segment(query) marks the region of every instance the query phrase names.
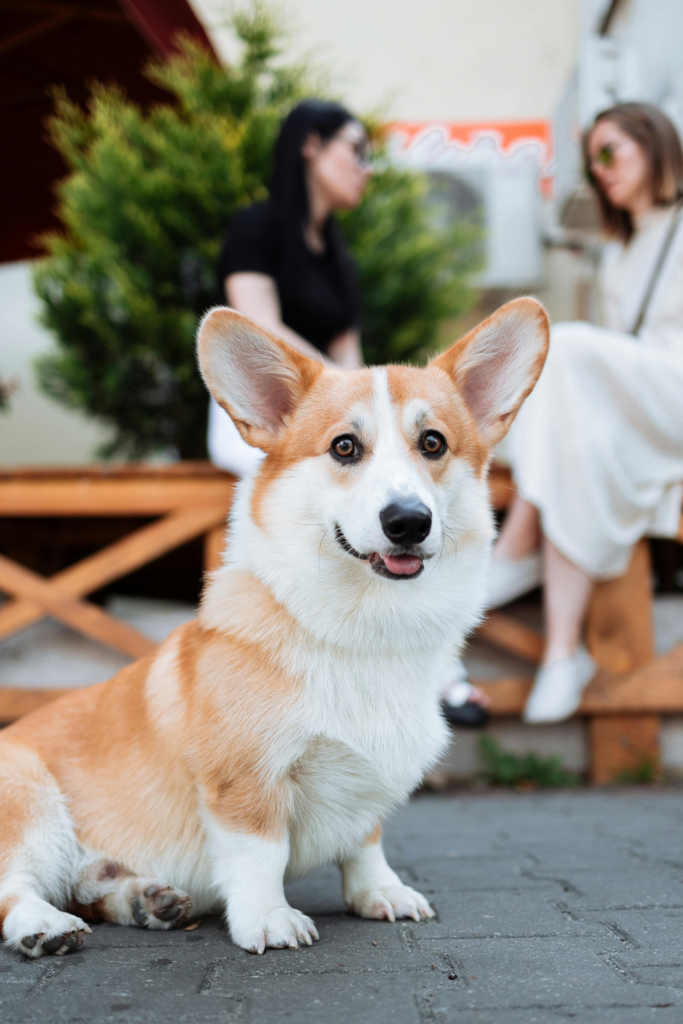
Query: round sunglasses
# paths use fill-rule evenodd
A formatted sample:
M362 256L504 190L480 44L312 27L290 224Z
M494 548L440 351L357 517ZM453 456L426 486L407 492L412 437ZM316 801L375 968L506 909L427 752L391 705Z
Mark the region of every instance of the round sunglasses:
M368 168L370 164L370 144L368 138L364 135L351 138L344 135L340 134L334 137L339 141L346 143L351 149L354 155L357 165L363 170Z
M606 143L598 150L596 154L589 159L589 164L591 168L598 166L608 169L613 167L616 161L616 153L625 143L613 144L615 143Z

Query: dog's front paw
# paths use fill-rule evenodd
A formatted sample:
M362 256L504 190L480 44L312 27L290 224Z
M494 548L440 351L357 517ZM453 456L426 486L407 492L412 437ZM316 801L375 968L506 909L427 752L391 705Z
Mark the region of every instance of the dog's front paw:
M299 911L286 905L270 909L262 916L250 920L241 916L236 920L231 916L229 923L233 941L239 946L252 953L263 954L266 948L284 948L297 949L299 944L312 945L313 940L317 940L319 936L314 922Z
M434 912L424 897L417 891L400 883L399 885L385 886L353 894L348 903L349 908L363 918L386 919L393 922L398 918L411 918L416 921L434 917Z
M59 910L40 900L33 901L27 900L10 910L5 920L4 933L7 945L28 957L35 958L50 954L61 955L78 950L83 943L85 936L91 932L90 928L81 918Z

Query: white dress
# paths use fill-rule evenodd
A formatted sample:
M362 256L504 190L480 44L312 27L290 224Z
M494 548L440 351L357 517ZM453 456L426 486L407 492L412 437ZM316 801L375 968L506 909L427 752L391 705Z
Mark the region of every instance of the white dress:
M213 464L232 473L239 478L251 475L258 467L265 454L258 448L248 445L243 439L230 416L222 409L213 398L210 398L207 443L210 458Z
M611 244L605 250L599 283L605 327L577 321L553 325L549 357L536 388L522 409L510 433L509 456L519 493L539 509L544 533L565 556L595 579L609 579L625 574L632 547L643 535L675 537L681 513L683 470L683 225L679 224L638 337L629 335L673 216L671 208L652 210L637 222L636 231L627 245Z

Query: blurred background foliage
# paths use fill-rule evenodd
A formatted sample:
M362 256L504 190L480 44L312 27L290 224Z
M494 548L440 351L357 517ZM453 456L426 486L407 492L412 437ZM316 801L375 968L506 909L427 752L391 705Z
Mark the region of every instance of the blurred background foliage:
M111 441L99 455L136 458L162 453L188 458L205 458L207 395L195 364L194 337L199 316L219 300L214 270L227 221L240 206L266 198L272 149L282 117L304 96L321 93L313 68L285 63L282 57L282 35L267 9L257 7L233 20L243 49L237 64L222 68L199 46L185 39L177 56L150 64L145 74L169 94L169 101L146 112L130 102L119 88L94 85L87 111L72 103L64 93L58 93L48 131L71 171L58 188L58 212L64 230L41 239L48 254L37 266L33 283L42 305L42 321L56 337L56 351L41 359L37 368L41 388L56 400L92 415L111 428ZM426 178L390 165L378 145L373 177L362 205L342 218L342 227L359 266L364 307L363 349L368 363L424 359L435 347L441 322L464 313L476 301L470 278L480 263L480 229L474 224L449 225L429 196Z

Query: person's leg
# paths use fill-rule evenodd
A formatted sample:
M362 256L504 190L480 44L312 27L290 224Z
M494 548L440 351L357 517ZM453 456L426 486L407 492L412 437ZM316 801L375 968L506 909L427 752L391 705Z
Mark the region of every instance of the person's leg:
M518 561L537 551L541 542L541 535L538 508L516 493L508 510L495 546L495 554L497 558L513 561Z
M540 517L537 508L517 493L510 505L491 559L489 574L489 584L487 606L489 610L506 604L538 586L541 582L542 572Z
M593 587L593 581L579 568L565 557L548 539L544 537L544 598L546 629L546 644L543 664L548 665L560 659L571 657L575 654L580 642L582 629Z
M563 721L572 715L580 705L583 692L595 672L595 664L581 643L581 632L594 582L579 568L565 557L546 537L544 543L544 596L546 627L546 646L542 665L538 671L523 713L525 722L538 724Z
M537 551L541 542L541 536L538 512L536 508L516 493L511 503L495 548L494 558L512 561L525 559ZM487 711L490 706L490 698L484 692L468 683L466 670L462 662L458 659L455 669L454 678L442 695L445 710L451 724L473 724L462 719L462 709L465 708L465 717L470 718L468 705L475 704ZM476 726L486 724L486 717L476 718Z

